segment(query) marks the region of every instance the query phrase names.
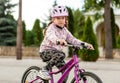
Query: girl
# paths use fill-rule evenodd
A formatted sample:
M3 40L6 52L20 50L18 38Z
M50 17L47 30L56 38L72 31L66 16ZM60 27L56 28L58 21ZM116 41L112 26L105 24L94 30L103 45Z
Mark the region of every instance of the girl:
M41 43L40 50L40 56L44 62L47 62L47 64L42 70L41 72L40 70L40 77L42 77L44 79L48 80L50 79L50 75L48 74L48 70L52 68L54 66L58 67L56 68L60 68L65 64L64 57L65 59L65 54L66 53L62 52L63 44L66 45L68 44L66 43L74 44L72 45L77 44L81 45L81 43L82 43L88 47L88 48L93 49L94 49L92 45L81 41L75 38L68 30L65 26L66 25L66 21L68 14L67 8L63 6L56 6L52 9L51 13L52 23L48 26L46 31L45 32L45 36L43 42ZM60 43L58 46L56 42L59 42ZM66 81L65 79L63 83L67 82ZM62 74L64 72L63 70Z

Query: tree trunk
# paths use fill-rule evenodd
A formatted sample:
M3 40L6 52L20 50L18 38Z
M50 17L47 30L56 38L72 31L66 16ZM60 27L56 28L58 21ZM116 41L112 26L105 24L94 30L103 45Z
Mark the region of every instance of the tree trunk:
M105 25L105 58L110 59L112 59L113 58L112 53L112 38L111 29L110 16L110 0L105 0L105 13L104 13L105 15L104 19L105 23L104 21Z
M17 41L16 54L16 58L18 59L22 59L22 0L19 0L19 15L17 29Z

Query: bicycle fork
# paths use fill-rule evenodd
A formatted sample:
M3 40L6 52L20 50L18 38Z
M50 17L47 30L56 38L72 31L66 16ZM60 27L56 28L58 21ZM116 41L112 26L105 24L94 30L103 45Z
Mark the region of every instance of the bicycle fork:
M37 76L36 79L35 79L28 83L34 83L35 81L40 80L40 77ZM38 83L42 83L43 81L42 80Z
M79 69L79 65L77 64L75 65L74 74L76 82L77 83L81 83L79 82L82 78L82 76L79 74L85 70L83 70ZM86 83L86 78L84 76L83 79L84 82L82 83ZM78 76L80 75L80 77Z

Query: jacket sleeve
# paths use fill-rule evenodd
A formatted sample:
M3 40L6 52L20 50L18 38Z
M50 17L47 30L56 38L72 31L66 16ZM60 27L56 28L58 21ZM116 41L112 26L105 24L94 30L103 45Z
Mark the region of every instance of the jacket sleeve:
M66 29L67 36L66 41L71 44L73 45L77 44L81 45L81 43L86 43L82 41L77 39L78 38L76 38Z

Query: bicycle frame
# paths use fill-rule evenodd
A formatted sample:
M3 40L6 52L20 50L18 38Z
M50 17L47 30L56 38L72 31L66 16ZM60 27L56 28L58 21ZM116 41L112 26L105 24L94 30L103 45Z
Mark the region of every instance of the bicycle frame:
M71 60L70 60L61 68L57 71L55 72L52 71L52 69L50 70L51 80L50 79L51 82L49 83L54 83L53 74L57 74L63 70L65 69L65 71L57 82L58 83L62 83L64 79L69 73L73 67L75 67L74 70L74 74L76 81L76 83L79 83L78 78L77 72L80 71L81 72L83 71L79 69L78 61L79 63L78 58L76 54L74 54Z
M22 83L34 83L36 81L40 83L46 82L48 83L48 82L49 81L49 83L56 83L54 82L54 78L53 75L56 74L61 73L63 70L64 72L57 81L57 83L62 83L64 80L68 75L73 68L74 68L74 77L72 81L70 82L74 83L72 82L79 83L79 80L81 83L81 81L85 83L87 82L87 76L93 78L94 81L96 81L96 83L103 83L101 79L95 74L91 72L87 72L83 69L79 68L79 62L76 52L77 49L81 49L80 47L71 45L67 45L70 47L74 48L73 51L73 57L62 67L57 71L53 72L55 71L52 71L52 69L50 69L49 74L51 75L51 79L50 80L42 80L44 79L40 78L41 77L37 75L38 71L39 73L40 67L34 66L33 66L26 70L24 74L22 79ZM27 81L26 79L29 74L29 73L33 72L34 74L34 71L31 71L32 69L36 71L35 73L36 74L31 77L33 77L33 79L29 79L32 81L28 82L29 80ZM88 47L83 47L86 48Z
M77 83L79 83L78 74L79 73L83 72L84 70L79 68L79 63L78 65L79 61L78 58L76 54L76 49L78 48L74 48L73 53L73 57L62 67L57 71L53 72L52 69L49 71L50 76L51 74L51 79L50 81L49 79L50 83L56 83L54 81L53 74L57 74L61 72L62 70L66 70L64 72L58 80L57 83L62 83L64 79L69 73L73 68L74 66L74 75L76 82ZM35 77L37 78L35 79L31 82L29 83L32 83L37 80L39 80L39 77ZM84 80L84 83L86 83L86 80ZM41 83L41 82L40 81L40 83Z

